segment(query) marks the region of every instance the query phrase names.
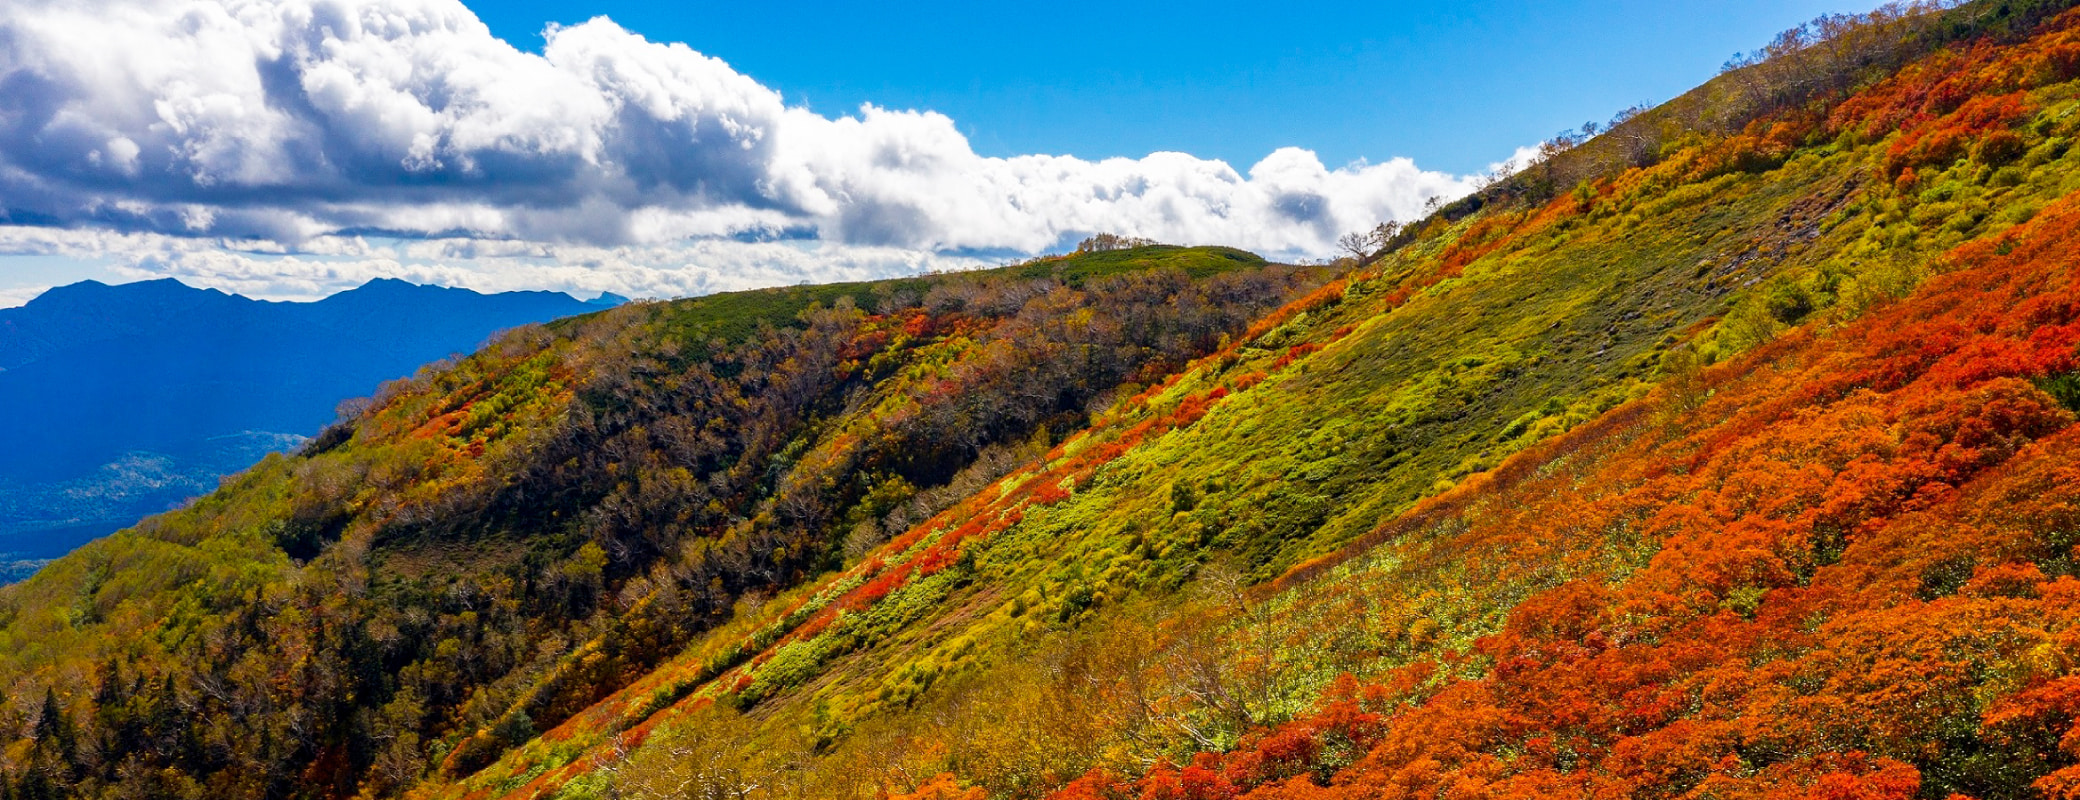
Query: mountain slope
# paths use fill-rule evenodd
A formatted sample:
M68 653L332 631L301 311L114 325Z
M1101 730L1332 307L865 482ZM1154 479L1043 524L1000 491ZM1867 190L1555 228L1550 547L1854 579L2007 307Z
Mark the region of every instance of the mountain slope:
M1945 54L1865 93L1838 115L1767 120L1744 135L1694 138L1658 163L1535 209L1493 208L1449 231L1438 226L1276 335L1200 366L1081 450L1073 441L1046 470L1017 474L982 507L965 509L889 549L880 575L852 572L796 596L614 700L457 788L470 796L649 792L690 781L722 791L754 782L782 796L798 785L814 796L857 796L948 770L994 794L1028 795L1095 765L1134 776L1153 759L1185 763L1198 748L1237 748L1257 726L1302 714L1346 671L1379 674L1414 659L1381 659L1396 646L1464 651L1536 587L1505 580L1475 598L1447 593L1427 574L1398 583L1423 601L1375 624L1366 605L1321 616L1320 641L1344 648L1335 659L1286 638L1321 610L1305 586L1269 605L1235 601L1230 590L1365 533L1456 469L1475 468L1669 378L1694 397L1697 366L1770 340L1791 323L1826 325L1883 306L1950 262L1942 253L1956 242L1993 237L2077 187L2059 122L2073 105L2065 74L2042 69L2069 41L2063 21L2030 42ZM1926 134L1958 130L1966 142L1912 181L1889 180L1893 157ZM1989 127L1968 104L1942 99L1944 83L2035 107ZM1209 596L1182 612L1133 600L1197 570ZM1548 557L1584 561L1645 558L1647 543L1622 541ZM1480 585L1509 573L1444 555L1432 567ZM1908 106L1908 131L1858 142L1870 119ZM1971 158L1972 142L2008 130L2022 141L2013 153ZM1120 796L1214 796L1158 780ZM2039 397L2033 437L2064 423ZM1719 320L1684 315L1686 303L1700 303ZM1221 622L1239 617L1263 620L1237 629ZM1324 568L1303 562L1294 580ZM2032 287L2051 299L2063 286Z
M1766 796L1791 791L1866 797L2061 797L2075 779L2072 657L2080 636L2074 525L2080 522L2080 396L2068 388L2080 370L2079 198L2067 196L2027 224L1947 254L1941 275L1911 297L1837 329L1811 325L1513 459L1499 471L1428 502L1271 604L1237 635L1275 639L1292 669L1353 665L1377 682L1341 682L1314 712L1244 738L1227 755L1195 757L1132 782L1098 772L1059 796L1428 797L1444 791L1524 795Z
M394 789L430 766L460 773L609 692L729 615L732 606L826 569L978 486L1087 421L1087 407L1171 370L1318 281L1317 271L1272 266L1238 250L1153 247L1038 261L1002 270L845 286L800 287L640 305L508 335L477 355L387 389L368 410L319 435L298 457L272 457L191 506L82 548L5 594L4 668L13 691L92 680L102 713L64 748L34 750L23 780L140 795L266 796ZM477 725L494 723L498 737L468 737Z
M1388 250L1332 280L1218 249L1151 248L1042 261L989 274L750 293L630 308L516 335L392 391L293 458L273 458L196 505L90 546L0 595L0 668L17 737L1 754L16 795L138 797L956 797L1175 798L1492 795L2061 797L2071 784L2074 433L2080 287L2070 266L2080 220L2080 21L2048 4L1982 2L1840 26L1606 134L1397 234ZM1656 129L1650 153L1606 159L1644 126Z
M0 462L0 549L28 558L49 558L214 487L218 478L248 466L267 452L286 450L328 423L341 400L366 394L383 381L403 377L428 362L474 348L496 331L598 309L550 291L494 295L381 280L313 303L275 303L191 288L167 279L116 286L87 282L53 289L20 308L0 310L0 447L9 456Z

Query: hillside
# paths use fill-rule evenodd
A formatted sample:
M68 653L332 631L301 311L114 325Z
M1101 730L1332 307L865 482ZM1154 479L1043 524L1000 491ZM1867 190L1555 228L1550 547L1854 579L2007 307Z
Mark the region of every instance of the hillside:
M0 717L8 791L16 797L860 798L1745 797L2065 797L2080 785L2075 693L2080 373L2080 16L2044 4L1980 2L1841 20L1603 137L1655 133L1646 153L1598 137L1384 238L1374 256L1328 269L1279 267L1227 249L1146 248L1054 258L989 272L642 304L509 335L473 356L396 386L292 457L273 457L192 506L88 546L0 594Z
M53 558L89 539L109 533L201 494L269 452L289 450L330 422L340 401L369 394L381 382L407 376L428 362L475 349L497 331L600 309L554 292L480 293L382 280L311 303L264 302L162 280L110 286L91 281L52 289L20 308L0 309L0 453L0 560Z
M1164 376L1320 282L1319 271L1273 266L1238 250L1153 247L1039 261L1005 269L846 286L799 287L630 306L508 334L474 356L387 387L367 409L318 435L294 457L272 456L197 503L88 545L6 592L1 651L12 692L97 685L99 715L58 736L29 719L31 797L49 787L105 787L149 797L195 791L215 797L347 793L358 783L393 791L431 766L460 774L618 688L749 602L832 568L1025 461L1088 421L1089 409ZM495 721L502 738L454 739Z

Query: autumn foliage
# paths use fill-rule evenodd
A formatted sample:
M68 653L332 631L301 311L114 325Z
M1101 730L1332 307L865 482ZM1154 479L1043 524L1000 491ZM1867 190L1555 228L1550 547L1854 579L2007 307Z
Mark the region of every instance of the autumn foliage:
M2080 264L2079 21L2038 0L1991 0L1824 18L1703 88L1395 234L1391 246L1345 272L1276 266L1224 248L1104 248L990 271L641 304L553 329L531 329L391 387L297 456L271 458L209 498L83 550L0 597L0 797L852 798L1134 800L1423 797L2080 798Z
M1550 461L1449 514L1467 523L1429 558L1545 560L1598 551L1618 532L1645 537L1653 554L1635 567L1588 567L1518 603L1501 629L1449 658L1476 676L1446 682L1414 708L1380 702L1386 689L1339 688L1315 713L1260 732L1236 749L1154 769L1134 781L1089 775L1056 797L1211 798L1573 796L2071 797L2080 786L2080 681L2069 674L2080 653L2080 431L2072 411L2037 385L2080 368L2080 201L2066 201L2017 232L1952 252L1949 271L1915 297L1836 332L1804 331L1705 376L1713 395L1698 409L1660 423L1648 415L1571 434L1572 442L1524 458Z

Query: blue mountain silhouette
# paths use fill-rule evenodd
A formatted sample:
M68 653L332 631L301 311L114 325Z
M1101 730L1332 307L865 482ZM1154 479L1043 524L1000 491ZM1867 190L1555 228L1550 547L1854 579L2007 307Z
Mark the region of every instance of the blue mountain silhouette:
M0 560L48 558L203 492L267 452L292 447L330 422L341 400L371 394L384 381L409 375L423 364L477 347L499 330L594 311L626 300L609 294L589 303L555 292L482 293L385 279L310 304L260 301L166 279L119 285L89 281L52 289L20 308L0 310Z

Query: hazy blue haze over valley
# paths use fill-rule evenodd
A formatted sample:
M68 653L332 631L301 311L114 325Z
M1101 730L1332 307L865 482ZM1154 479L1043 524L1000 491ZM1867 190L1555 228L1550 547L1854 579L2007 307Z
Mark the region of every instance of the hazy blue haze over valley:
M532 292L483 295L471 291L378 281L315 303L264 302L164 280L111 286L92 281L54 289L21 308L0 310L0 454L0 563L46 559L215 487L218 478L244 468L266 453L291 449L331 421L341 400L373 394L382 381L411 375L421 364L475 348L498 330L599 309L562 293Z

